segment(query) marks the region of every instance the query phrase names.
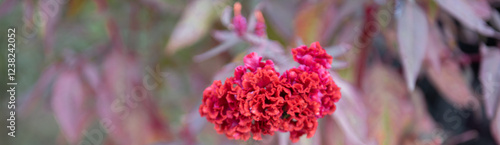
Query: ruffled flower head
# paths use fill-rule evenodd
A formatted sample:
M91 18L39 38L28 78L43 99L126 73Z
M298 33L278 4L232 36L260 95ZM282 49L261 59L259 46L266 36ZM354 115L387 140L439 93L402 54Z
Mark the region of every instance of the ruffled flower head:
M204 90L202 103L199 109L201 116L206 117L208 121L214 124L215 128L218 133L224 133L229 139L237 139L248 140L253 134L253 139L260 140L262 135L273 135L275 131L290 132L290 138L293 142L297 142L301 136L305 134L309 137L313 137L318 125L317 119L334 112L336 108L335 104L341 98L340 90L330 76L328 69L331 64L332 57L325 52L317 42L308 47L302 46L292 50L295 60L301 64L300 66L286 71L281 75L274 69L274 63L270 60L262 61L262 57L258 56L255 52L251 53L244 57L244 65L235 68L234 77L227 78L223 85L219 79Z

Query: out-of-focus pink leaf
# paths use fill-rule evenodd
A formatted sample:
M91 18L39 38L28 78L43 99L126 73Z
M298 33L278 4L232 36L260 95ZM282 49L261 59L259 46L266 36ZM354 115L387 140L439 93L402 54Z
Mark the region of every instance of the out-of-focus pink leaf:
M277 0L273 1L266 1L263 3L264 9L264 13L271 18L267 19L272 23L271 27L272 27L277 30L279 34L285 38L285 39L290 40L293 38L294 33L293 26L293 22L296 6L298 0Z
M277 133L279 140L278 139L279 145L288 145L289 138L286 133L282 133L281 132Z
M132 54L128 54L118 49L113 49L111 53L107 55L106 59L103 64L104 71L103 78L105 84L111 87L112 93L122 98L126 95L127 89L130 89L134 83L138 83L141 82L140 74L141 74L140 70L142 70L138 63L136 58Z
M182 9L178 6L170 4L163 0L142 0L138 1L149 7L155 10L162 12L167 12L175 14L180 13Z
M251 32L255 30L256 25L257 21L256 16L255 17L254 13L251 13L249 16L248 20L247 31L247 32Z
M356 12L356 10L362 9L364 1L362 0L347 0L349 1L344 1L344 4L340 6L339 10L337 12L339 13L335 15L333 19L331 19L327 26L322 34L322 42L326 42L331 39L332 35L334 34L333 32L337 30L342 22L345 22L342 20L350 18L347 16L350 16Z
M56 1L38 1L38 13L41 18L44 21L40 21L39 27L40 26L42 26L42 29L44 47L45 53L52 53L52 50L54 46L55 40L55 33L56 25L58 22L61 16L61 12L63 11L62 5L60 4Z
M470 6L477 16L484 20L486 20L490 19L492 13L492 9L491 9L490 5L487 0L466 0L466 3Z
M426 70L429 77L431 81L437 88L441 93L445 99L452 103L454 106L462 108L469 107L473 107L473 109L477 109L478 102L477 98L475 98L465 80L461 72L458 64L453 61L449 60L443 62L441 65L440 71L432 67L428 67Z
M434 134L435 132L440 131L431 115L429 114L425 100L424 96L420 90L415 90L417 91L413 91L410 95L412 103L415 109L415 117L412 121L411 131L413 135L421 137L419 138L416 140L410 141L418 144L435 145L442 144L440 136L435 135L429 136L430 134ZM412 138L406 137L410 140Z
M497 11L493 11L491 17L491 21L492 27L497 28L495 29L500 29L500 13Z
M498 105L497 108L495 118L490 122L492 122L491 126L492 134L493 132L493 137L499 145L500 143L500 105Z
M256 52L256 53L261 55L265 58L273 60L275 63L278 71L283 71L292 67L293 67L294 63L291 63L293 58L292 58L288 55L286 55L283 48L277 41L273 41L269 39L261 37L258 37L257 35L246 33L245 38L246 40L253 44L253 45L254 46L249 49L248 48L246 53Z
M353 44L356 42L354 41L360 41L355 39L359 38L359 36L361 32L359 31L362 26L362 19L354 19L354 20L346 22L346 24L341 26L342 28L339 33L337 37L335 37L336 44L346 43L349 44Z
M197 108L195 109L194 109L187 114L182 117L182 121L183 125L182 126L181 133L182 137L186 143L187 144L192 144L196 143L196 136L200 133L207 122L205 119L200 116Z
M186 47L198 41L208 30L212 23L215 18L212 11L212 1L208 0L195 0L190 3L185 10L185 11L180 22L176 25L174 30L170 37L170 39L165 49L167 53L171 54L184 47Z
M127 130L124 126L123 118L128 117L130 112L125 108L123 104L123 100L118 98L114 97L111 92L107 87L102 87L97 91L96 108L100 123L104 126L104 128L109 135L114 141L114 143L119 144L124 144L132 142L129 134Z
M487 36L498 36L499 34L495 30L488 26L487 25L476 13L472 7L464 0L435 0L439 6L445 10L457 19L463 24L467 27Z
M323 29L322 17L325 13L326 9L325 5L331 4L329 3L331 2L320 1L322 2L312 3L307 3L303 4L297 13L297 15L295 18L294 23L295 35L296 35L303 39L303 40L307 45L307 43L311 43L320 39Z
M322 122L320 128L317 129L322 133L317 135L321 135L321 144L326 144L330 145L335 144L347 144L346 142L346 138L345 134L342 129L339 125L334 119L329 117L326 117L322 119Z
M379 63L374 65L368 70L362 87L365 95L364 98L367 103L369 112L369 116L367 120L371 137L375 138L378 144L386 144L393 145L398 144L400 138L402 138L406 128L410 125L415 116L415 110L410 100L408 88L406 89L404 80L396 71Z
M12 7L13 9L15 4L16 5L18 1L16 0L6 0L1 3L0 4L0 17L1 17L7 13L11 11Z
M89 114L90 116L89 108L86 107L85 103L89 96L90 96L90 92L85 87L77 70L72 70L69 68L64 69L66 70L62 70L57 79L54 83L53 90L52 94L53 94L51 106L55 114L55 117L59 124L63 133L70 143L74 144L78 142L84 129L89 122Z
M488 118L492 118L495 113L496 107L500 105L500 89L499 91L500 85L500 50L496 48L488 48L486 45L482 44L480 49L482 58L480 69L480 75L479 77L482 84L482 88L484 96L483 98L485 106L486 114Z
M445 44L444 44L438 29L436 25L431 25L429 28L428 39L426 47L425 59L427 63L431 65L434 69L439 70L440 66L440 61L441 55L440 55L443 50L447 48L446 47Z
M226 65L214 75L214 80L219 80L223 81L227 78L233 76L234 70L238 64L234 62L232 63L230 63Z
M399 44L399 50L406 80L408 89L412 91L415 87L416 80L419 73L424 56L426 48L428 33L428 26L427 19L425 14L419 6L412 1L408 1L405 5L402 15L398 21L397 26L397 36Z
M92 64L87 62L83 62L81 75L82 75L83 78L81 79L91 88L88 88L93 90L93 91L97 90L100 86L101 80L102 79L99 72L97 67L96 66Z
M353 86L346 82L341 79L336 74L332 73L332 76L336 83L341 88L342 97L337 104L337 110L333 113L332 117L338 124L343 131L346 137L346 144L369 144L374 142L368 136L368 128L367 124L368 112L368 108L365 107L365 103L360 97L357 89Z
M449 144L459 144L464 143L468 141L472 140L478 137L478 131L474 130L471 130L464 132L457 135L451 137L447 139L446 143Z
M233 31L216 31L214 32L213 32L212 36L217 40L223 42L221 41L225 41L232 38L238 37L236 33Z
M226 7L225 7L222 13L221 19L221 23L225 26L229 28L232 24L231 23L231 18L232 8L228 6Z
M41 74L39 78L39 79L31 90L26 95L21 98L23 98L20 104L20 106L19 113L23 115L28 113L33 106L36 106L33 104L37 102L41 99L39 98L44 96L44 91L49 89L50 85L58 74L59 74L60 66L58 63L54 63L46 68Z
M217 55L226 50L230 48L235 45L241 41L238 37L233 37L235 38L229 39L225 41L221 44L215 47L210 49L209 51L205 52L202 54L196 56L192 59L196 62L201 62L206 60Z
M112 128L107 131L117 144L147 144L156 142L169 140L171 136L168 131L168 126L164 124L164 120L160 115L151 95L150 90L145 87L143 83L143 78L147 75L162 75L160 74L144 74L139 70L143 69L134 54L129 54L124 52L119 49L114 49L107 57L104 63L104 86L98 90L98 112L101 119L112 123ZM148 76L153 78L159 76Z
M326 52L332 56L334 58L332 62L332 67L333 69L337 69L347 67L348 63L343 61L337 60L336 58L341 56L343 55L353 47L347 44L339 44L341 45L332 46L325 48Z

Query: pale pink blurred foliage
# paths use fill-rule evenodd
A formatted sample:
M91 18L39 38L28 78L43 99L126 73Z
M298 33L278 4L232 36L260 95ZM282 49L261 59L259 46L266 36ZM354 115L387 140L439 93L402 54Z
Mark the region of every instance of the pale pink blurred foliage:
M496 113L495 117L492 122L493 122L492 126L491 126L493 133L494 136L497 142L500 142L500 111L497 110L500 110L500 104L499 106L498 104Z
M484 96L484 101L483 99L485 105L486 115L490 118L494 117L494 113L497 112L495 107L499 106L500 100L498 96L500 93L499 86L500 88L500 81L494 81L496 80L500 80L500 65L497 64L500 62L500 50L497 50L489 48L486 45L482 44L480 49L482 57L482 63L480 71L481 71L481 75L480 79L482 83L483 92Z
M243 10L240 14L248 19L248 27L238 35L232 23L234 2L227 0L190 0L182 10L170 1L154 0L142 0L138 2L157 12L179 15L179 19L166 41L161 43L164 58L175 57L183 49L193 46L202 46L192 59L195 65L188 66L191 72L174 74L168 78L168 88L182 96L182 107L179 112L183 113L178 126L172 126L166 117L164 109L169 107L159 106L158 98L171 96L159 96L155 87L151 88L145 82L148 68L156 71L156 67L144 65L139 54L128 49L120 36L118 24L109 17L106 0L94 0L100 15L105 15L105 23L110 45L98 51L100 58L94 59L82 54L64 53L62 61L54 61L46 66L31 90L22 99L21 114L30 114L35 103L47 98L61 131L61 135L70 145L86 141L85 135L98 133L109 134L101 139L103 144L150 144L165 142L173 144L259 144L289 144L287 134L279 133L273 136L265 136L261 142L252 141L246 142L228 141L224 135L219 135L205 119L200 117L196 109L200 102L202 89L213 80L223 80L232 74L235 66L243 64L242 56L253 51L275 62L278 72L294 66L289 49L319 40L329 54L335 57L331 72L343 95L334 114L321 120L315 136L310 139L303 138L298 144L364 144L368 145L385 144L427 144L460 143L477 138L477 130L469 130L457 135L443 133L442 124L438 124L429 113L423 90L416 85L418 79L425 75L447 102L460 109L472 109L475 115L469 115L475 120L481 117L481 108L485 111L486 119L491 121L491 132L496 142L500 143L500 52L498 46L485 46L478 35L499 39L500 14L491 7L493 0L380 0L371 1L357 0L311 1L286 0L282 1L243 2ZM53 57L54 32L62 14L58 13L47 23L26 25L30 28L41 27L45 55ZM482 92L475 92L464 69L468 69L467 65L475 61L481 63L479 76ZM481 43L480 56L476 58L460 51L458 39ZM36 16L38 2L29 0L22 3L25 17L30 18ZM261 35L254 33L257 21L256 12L261 12L265 20L265 28L272 29ZM214 38L216 45L196 45L206 37ZM187 76L188 96L179 92L184 88L182 76ZM0 16L5 12L3 8L17 2L6 0L0 8ZM396 59L401 65L401 71L389 63ZM459 33L455 20L469 33ZM205 67L217 67L217 71L210 74ZM245 45L244 51L235 52L231 49ZM374 54L383 48L385 55ZM485 22L491 19L493 28ZM91 126L96 122L102 127Z
M96 73L96 69L92 70L92 66L83 61L80 62L84 65L71 65L73 66L66 65L59 70L60 71L53 85L51 102L52 108L59 123L63 132L71 143L75 143L79 141L81 132L85 129L89 122L91 110L90 106L86 105L89 96L93 93L90 91L89 84L84 82L85 80L89 82L97 83L96 80L81 78L83 77L87 77L87 72L92 73ZM81 71L83 70L89 70L87 71Z
M168 126L163 116L159 114L158 109L152 99L151 89L143 85L143 79L146 74L139 71L144 69L139 63L133 54L124 52L119 49L113 49L107 56L102 65L97 65L79 56L68 56L63 64L59 64L56 71L49 70L44 73L54 74L53 84L51 94L51 104L57 121L58 121L66 139L72 144L82 143L83 135L88 134L96 135L96 131L99 131L102 143L125 144L150 144L171 139ZM97 121L106 130L100 130L100 128L89 128L90 123ZM34 90L48 88L49 85L36 85ZM44 80L51 77L45 77L38 81L44 84L51 84L46 82L51 80ZM101 138L104 133L108 133L112 139ZM38 99L32 96L31 99ZM31 102L34 100L29 100L26 102Z

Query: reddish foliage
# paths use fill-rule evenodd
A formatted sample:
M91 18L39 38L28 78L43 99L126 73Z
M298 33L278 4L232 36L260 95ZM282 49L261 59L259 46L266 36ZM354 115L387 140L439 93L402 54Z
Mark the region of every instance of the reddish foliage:
M262 139L261 135L273 135L275 131L290 132L290 139L294 142L298 141L299 137L305 134L309 137L313 136L316 130L318 124L317 119L334 112L336 108L335 104L340 98L340 90L332 79L327 69L331 67L332 57L326 53L324 49L316 42L311 45L311 47L303 46L292 50L295 60L302 64L297 68L293 68L287 71L282 75L275 71L273 62L269 60L262 62L262 58L255 53L248 54L244 59L245 65L236 67L234 77L227 78L224 84L218 79L204 91L202 103L199 109L201 116L206 117L209 122L215 124L215 128L218 133L224 133L229 139L239 139L248 140L251 132L253 135L253 139L258 140Z

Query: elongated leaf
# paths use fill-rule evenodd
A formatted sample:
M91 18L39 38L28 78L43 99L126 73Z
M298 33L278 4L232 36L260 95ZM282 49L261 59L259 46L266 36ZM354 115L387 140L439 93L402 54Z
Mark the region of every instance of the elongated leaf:
M44 70L43 71L40 76L39 79L33 87L27 94L22 97L23 98L20 104L20 108L19 110L20 114L25 115L27 115L27 113L31 112L32 107L36 105L34 103L38 102L45 94L44 93L45 90L49 89L50 85L56 78L56 77L59 73L60 69L60 65L56 63L49 66Z
M15 4L16 5L19 1L13 0L5 0L1 3L0 4L0 17L1 17L7 13L11 11L12 7L13 9Z
M499 91L500 85L500 51L496 48L489 48L483 44L480 49L481 51L482 59L480 69L480 80L482 84L482 88L484 97L483 98L485 106L486 111L486 115L491 119L495 113L496 108L499 104L500 90Z
M196 62L201 62L206 60L217 55L226 50L227 50L235 45L240 42L241 42L239 38L238 37L234 37L225 41L221 44L217 46L202 54L196 56L192 59Z
M229 28L231 24L231 18L232 8L228 6L226 6L222 12L221 19L221 23L225 26Z
M67 67L58 77L54 84L53 91L52 104L52 108L55 114L56 119L60 126L62 131L70 143L73 144L77 143L79 140L83 131L88 123L89 119L89 113L88 108L85 108L85 102L90 95L88 91L84 87L84 85L79 74L76 70L70 70Z
M492 121L491 129L493 134L493 138L495 139L498 144L500 144L500 105L498 106L497 107L496 114L494 119Z
M142 80L146 78L153 78L162 77L157 70L151 74L144 74L141 70L146 69L148 72L148 67L144 68L135 57L137 55L123 52L118 49L114 49L107 57L104 63L105 70L103 76L104 85L99 90L98 95L98 113L102 120L112 122L112 129L107 129L109 134L117 144L149 144L155 142L169 140L171 136L168 131L168 127L163 123L165 122L158 112L158 109L149 91L156 88L147 87Z
M212 7L211 0L195 0L190 3L185 10L181 20L176 26L165 49L167 53L173 53L182 48L189 46L199 40L208 30L215 18L212 11Z
M439 70L441 64L440 59L443 49L446 49L446 47L444 43L443 44L443 39L441 39L441 36L438 29L436 25L431 25L429 28L428 39L426 47L425 59L427 63L431 65L434 69Z
M319 40L323 30L322 18L325 13L326 9L325 5L326 5L330 2L324 2L325 1L322 2L307 4L302 5L302 8L298 11L294 21L295 28L295 35L296 35L303 39L303 40L306 44L314 42Z
M428 26L427 19L424 13L420 7L413 2L409 1L410 2L406 2L402 15L398 21L397 28L397 36L399 44L399 49L401 60L403 63L404 72L407 84L407 87L412 91L415 87L415 83L420 70L421 66L424 56L426 48L428 33Z
M233 31L216 31L212 33L212 35L216 40L221 41L225 41L229 39L231 39L237 37L238 37L236 33Z
M493 28L494 27L496 29L500 29L500 13L497 11L493 11L491 17L492 15L491 19L491 23Z
M103 73L103 80L106 85L110 86L112 93L118 96L123 99L125 96L124 92L127 92L127 90L132 88L133 83L137 83L141 81L140 74L141 67L138 64L137 60L135 56L130 54L126 54L126 53L116 49L115 49L108 55L107 55L106 59L103 64L103 67L106 68Z
M365 102L361 98L360 94L358 92L355 87L344 81L334 74L331 75L337 84L341 88L342 97L337 105L337 110L333 113L332 117L342 130L345 135L347 144L368 144L372 143L373 139L368 137L368 124L367 120L368 116L368 108L366 108Z
M344 61L338 60L336 59L339 57L343 55L353 47L347 44L339 44L341 45L331 46L324 49L328 52L326 53L330 54L334 58L332 62L332 67L333 69L337 69L347 67L348 63Z
M463 76L457 63L450 60L442 62L440 70L438 70L432 67L427 67L427 73L431 80L431 81L437 88L441 93L445 99L455 106L461 108L472 107L477 110L478 100L473 95Z
M298 2L298 0L277 0L273 1L265 1L265 3L263 3L264 7L264 11L265 15L270 17L268 20L272 23L271 27L272 27L278 31L281 36L288 40L292 39L294 34L293 23L290 23L293 21L294 17L294 10L296 9L296 5Z
M338 27L344 22L343 20L351 18L349 16L353 15L356 11L363 8L363 0L348 0L350 1L345 1L345 2L338 10L336 15L334 15L334 18L332 18L324 30L322 34L322 41L320 42L326 42L331 39L332 35L333 37L334 32L340 28L344 29L344 27Z
M363 82L363 91L366 92L364 98L367 103L369 114L367 123L370 129L370 135L375 138L378 144L382 144L393 145L398 144L398 140L402 138L402 134L406 131L404 128L410 125L415 118L416 112L410 100L409 93L404 84L405 84L403 77L389 67L388 67L379 63L374 65L371 69L367 71L366 78Z
M487 36L493 36L498 35L498 32L497 32L490 27L475 13L473 8L464 0L435 0L441 8L445 10L457 19L463 24L467 27Z
M492 7L491 9L490 5L487 0L466 0L467 4L470 6L477 16L484 20L488 20L491 16L492 12Z

